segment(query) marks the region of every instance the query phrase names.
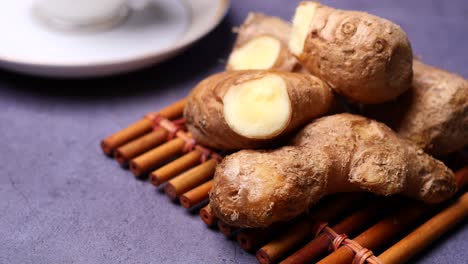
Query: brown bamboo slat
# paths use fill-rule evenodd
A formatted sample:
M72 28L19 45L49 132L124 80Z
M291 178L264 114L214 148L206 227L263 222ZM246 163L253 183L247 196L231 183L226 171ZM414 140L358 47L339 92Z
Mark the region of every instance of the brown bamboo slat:
M276 262L282 256L306 240L314 235L313 230L317 223L316 219L320 219L323 221L330 221L347 211L354 209L363 201L365 195L361 193L355 193L357 194L345 195L340 195L334 199L323 204L308 216L305 217L284 230L272 241L265 245L257 251L256 256L259 262L263 264Z
M240 228L232 226L223 222L223 221L218 220L217 223L218 228L221 233L227 237L230 237Z
M213 213L209 204L207 205L201 209L199 213L202 220L207 226L212 226L217 222L217 218Z
M278 224L265 228L256 228L240 230L237 234L236 239L239 244L245 251L252 252L265 244L270 241L275 237L276 237L279 232L284 229L285 225L283 224Z
M380 216L394 209L394 208L402 204L402 199L393 199L393 201L389 201L389 199L379 199L365 206L344 219L331 228L336 232L340 234L354 235L358 232L369 226L373 221L377 221ZM325 234L323 233L313 239L300 249L281 262L281 264L294 264L307 263L325 254L328 250L331 244L330 238ZM386 208L385 212L382 208Z
M139 177L149 172L153 169L163 164L171 158L182 153L185 145L185 141L180 138L175 138L170 141L165 143L164 144L141 155L130 161L130 169L135 176Z
M167 195L172 199L174 199L180 195L186 192L211 179L214 173L217 164L217 160L211 159L193 168L169 181L164 188Z
M108 155L113 154L114 150L122 145L142 136L152 131L153 127L153 122L148 118L142 118L140 120L106 138L101 142L101 147L104 153ZM159 115L166 118L171 119L181 116L186 103L186 99L183 99L163 109L158 112Z
M181 196L179 200L180 200L181 205L186 208L190 208L198 204L207 199L208 199L209 195L209 191L210 191L213 185L213 180L204 183L188 191Z
M425 248L442 235L459 223L468 217L468 193L465 193L448 207L417 228L404 238L381 254L379 258L384 264L396 264L405 262Z
M132 159L162 144L166 140L168 135L168 131L162 128L159 128L155 130L122 146L116 149L114 153L114 157L119 163L123 165L128 163Z
M202 155L201 151L197 150L194 150L173 161L157 169L150 174L150 180L153 185L158 186L166 182L179 174L184 172L199 163Z

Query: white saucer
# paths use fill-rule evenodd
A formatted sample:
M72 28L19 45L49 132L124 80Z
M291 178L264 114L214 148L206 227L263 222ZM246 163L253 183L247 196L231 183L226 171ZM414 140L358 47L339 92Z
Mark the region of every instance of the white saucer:
M62 32L48 28L35 18L31 13L32 4L33 0L3 1L0 10L0 68L36 75L56 77L87 77L108 75L130 71L163 61L179 53L213 29L222 20L229 6L229 0L153 0L152 6L141 11L133 11L129 18L120 25L107 31L83 33Z

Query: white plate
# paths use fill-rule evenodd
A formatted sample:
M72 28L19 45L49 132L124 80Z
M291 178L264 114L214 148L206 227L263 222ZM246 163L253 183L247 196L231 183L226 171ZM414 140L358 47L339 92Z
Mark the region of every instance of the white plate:
M59 77L87 77L108 75L130 71L163 61L179 53L213 29L222 20L229 6L229 0L152 0L153 4L141 11L133 11L129 18L119 26L107 31L88 33L80 33L62 32L48 28L39 21L31 14L32 0L15 0L13 1L2 1L0 12L0 68L37 75Z

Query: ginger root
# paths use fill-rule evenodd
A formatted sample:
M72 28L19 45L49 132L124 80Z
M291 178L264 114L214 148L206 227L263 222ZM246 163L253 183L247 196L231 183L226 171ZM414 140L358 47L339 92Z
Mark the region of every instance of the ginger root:
M462 77L457 75L425 64L416 60L413 63L413 70L414 74L412 88L394 101L378 105L366 106L362 108L362 113L383 122L395 130L399 135L412 141L428 153L434 156L440 156L461 150L468 145L468 81Z
M314 2L302 2L297 8L293 20L293 27L289 45L289 49L307 71L323 80L337 92L358 103L369 104L382 103L394 99L410 87L412 75L412 52L410 44L404 31L397 25L387 20L363 12L339 10Z
M248 71L235 71L219 73L207 78L198 84L189 95L184 113L188 129L196 141L204 145L223 150L236 150L244 148L256 148L270 146L313 119L325 114L330 109L333 99L333 95L330 88L319 79L311 75L279 71L246 70Z
M269 16L259 13L249 13L245 21L238 29L238 35L233 50L230 55L226 66L227 70L235 70L264 69L262 70L272 69L286 71L292 71L300 67L296 58L288 51L288 43L291 27L289 23L276 17Z
M382 195L402 194L429 203L438 203L451 197L457 190L453 172L441 162L424 153L422 149L408 141L399 137L389 128L383 124L360 116L345 113L321 118L303 128L289 145L273 150L242 150L226 157L216 169L213 188L210 194L210 204L215 214L226 223L242 227L264 227L278 221L286 221L306 211L322 197L328 194L340 192L367 191Z

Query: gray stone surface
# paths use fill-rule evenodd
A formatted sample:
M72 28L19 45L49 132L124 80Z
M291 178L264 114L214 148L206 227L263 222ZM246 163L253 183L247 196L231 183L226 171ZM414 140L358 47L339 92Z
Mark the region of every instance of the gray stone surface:
M233 0L232 7L226 18L218 28L183 54L164 64L130 74L108 78L88 80L54 80L31 77L0 71L0 210L0 263L255 263L255 258L241 250L236 244L204 226L197 216L168 201L167 197L147 182L135 180L131 174L103 155L98 147L100 139L128 125L148 111L156 110L184 96L198 81L212 73L221 70L234 38L230 27L239 24L250 10L260 11L290 19L297 1L259 1ZM468 36L468 1L375 1L323 1L333 6L363 10L394 20L408 33L415 52L428 63L468 76L467 58ZM419 263L468 263L468 227L466 223L445 236L413 261Z

